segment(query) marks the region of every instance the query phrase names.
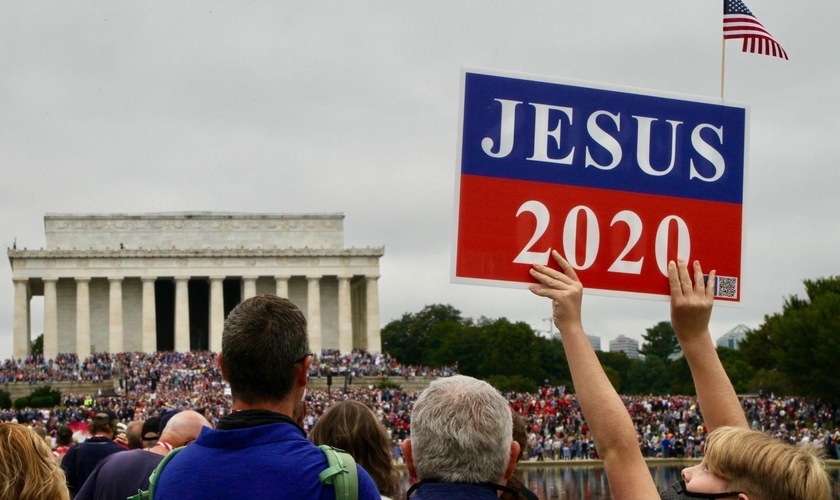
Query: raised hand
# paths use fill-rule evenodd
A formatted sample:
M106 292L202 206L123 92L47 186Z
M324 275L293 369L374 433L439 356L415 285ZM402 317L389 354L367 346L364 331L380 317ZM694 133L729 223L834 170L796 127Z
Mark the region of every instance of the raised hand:
M541 283L530 285L529 289L534 294L552 299L553 303L553 318L556 325L561 334L572 328L581 328L581 307L583 287L573 268L556 250L552 250L552 256L561 268L562 272L535 263L529 273Z
M694 261L693 265L694 279L693 283L687 267L687 263L681 259L677 262L670 261L668 268L671 297L671 315L672 325L681 344L693 341L709 335L709 323L711 315L714 297L714 284L715 271L710 271L708 285L704 281L702 269L699 261Z

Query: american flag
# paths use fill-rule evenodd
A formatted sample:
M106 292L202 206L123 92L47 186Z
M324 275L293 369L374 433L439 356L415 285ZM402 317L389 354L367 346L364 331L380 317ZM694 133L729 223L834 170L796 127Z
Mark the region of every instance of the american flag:
M787 60L788 56L782 47L756 18L742 0L724 0L723 31L724 39L743 39L742 51L779 57Z

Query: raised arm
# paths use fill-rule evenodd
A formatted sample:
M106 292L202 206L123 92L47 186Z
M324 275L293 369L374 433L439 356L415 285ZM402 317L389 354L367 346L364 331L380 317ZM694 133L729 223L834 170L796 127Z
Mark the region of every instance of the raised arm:
M671 293L671 312L672 324L691 371L695 385L700 406L706 425L710 431L722 426L748 427L747 421L734 389L720 361L710 335L709 324L713 303L715 270L709 273L708 286L704 280L701 266L698 261L693 262L694 284L685 261L679 260L676 264L673 260L669 264L669 281Z
M571 265L557 251L552 251L552 256L561 268L560 272L538 264L534 264L531 274L540 284L531 285L530 289L534 294L552 299L554 321L561 334L577 397L607 471L613 498L617 500L648 500L659 497L658 492L639 448L636 431L626 408L608 379L584 332L581 320L581 304L583 287Z

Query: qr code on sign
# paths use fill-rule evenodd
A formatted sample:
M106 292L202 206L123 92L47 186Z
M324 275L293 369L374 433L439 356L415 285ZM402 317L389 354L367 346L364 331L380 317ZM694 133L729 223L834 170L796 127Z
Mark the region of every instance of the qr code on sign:
M716 276L715 280L714 297L726 298L733 299L737 299L737 292L738 278L734 277L724 277Z

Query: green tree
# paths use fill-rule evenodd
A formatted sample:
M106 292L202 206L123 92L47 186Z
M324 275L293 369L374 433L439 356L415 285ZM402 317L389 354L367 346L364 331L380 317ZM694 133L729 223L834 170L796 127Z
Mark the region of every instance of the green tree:
M535 334L536 339L536 346L540 364L545 372L545 376L552 385L572 386L571 374L562 343L559 339L546 339Z
M740 394L751 393L751 383L755 375L756 371L746 360L743 352L738 349L730 349L726 347L717 347L718 356L736 392Z
M690 369L684 355L670 363L669 370L671 380L670 389L670 394L691 395L696 395L696 390Z
M540 362L538 343L538 338L531 327L524 322L512 323L504 318L500 318L480 328L482 339L487 346L482 354L478 369L478 374L480 378L486 379L492 375L503 375L507 376L520 375L540 385L547 375Z
M646 357L645 361L632 365L628 374L628 387L627 394L653 394L660 395L669 393L671 383L669 369L669 363L654 354Z
M527 393L535 393L539 390L539 386L532 380L519 375L513 375L509 377L502 375L492 375L487 380L488 383L500 391L507 391Z
M778 370L778 364L773 354L775 348L768 330L759 329L749 331L743 341L739 343L738 347L747 363L756 370Z
M794 394L819 398L834 402L840 401L840 377L836 376L837 361L840 357L840 276L804 281L807 298L792 296L785 300L782 312L765 317L765 321L753 334L767 346L776 365L776 371L786 374ZM754 337L748 335L748 340L752 342ZM773 368L762 367L772 372Z
M444 344L448 335L453 334L452 330L460 330L464 324L460 311L449 305L436 304L427 306L418 313L406 313L399 320L395 320L387 324L381 331L383 350L394 356L402 363L409 364L434 366L437 361L435 351Z
M36 337L30 344L30 350L31 354L36 355L43 355L43 333Z
M773 394L780 395L784 395L793 394L792 386L786 374L777 370L772 370L760 369L755 374L750 383L750 392L765 395L769 395Z
M621 385L621 376L618 371L613 368L608 366L604 366L603 369L605 374L614 388L616 392L620 392L622 388Z
M505 318L491 319L483 316L475 320L462 317L460 311L449 305L431 305L416 313L406 313L399 319L391 322L382 329L383 350L389 353L402 363L424 365L433 367L448 366L457 363L460 373L486 380L493 378L497 386L512 389L526 387L538 387L547 381L556 385L571 385L571 378L561 341L539 337L529 325L523 322L512 323Z
M638 351L646 357L655 356L668 363L670 361L669 357L679 351L679 344L673 328L669 321L662 321L650 328L646 328L646 333L642 335L644 342Z
M737 393L743 394L752 392L751 387L752 381L755 375L755 369L751 367L740 350L731 349L724 347L717 347L717 353L723 367ZM668 368L671 381L670 392L673 394L694 395L696 391L691 373L686 358L682 356L672 362Z
M480 336L480 329L468 324L456 331L452 331L444 338L440 347L434 355L435 366L451 366L457 363L459 373L473 377L478 377L478 367L484 351L485 345Z
M596 351L596 354L608 377L612 383L616 391L622 394L628 394L629 387L628 382L628 377L631 365L635 362L641 362L638 360L632 360L623 352Z
M15 408L20 409L27 407L40 408L47 408L59 405L61 398L61 392L57 390L54 390L48 385L37 387L29 396L16 399L14 403Z
M0 389L0 409L8 409L12 408L12 402L11 397L9 392L4 390Z

